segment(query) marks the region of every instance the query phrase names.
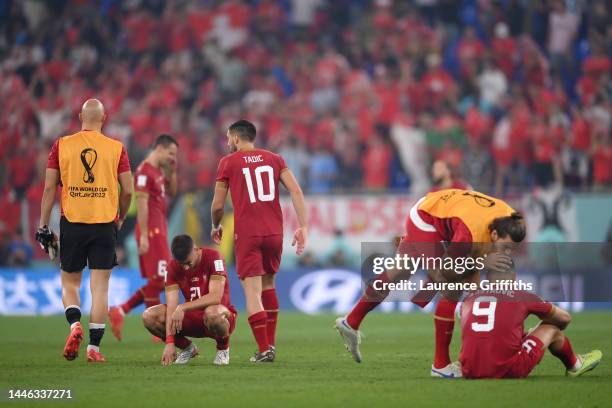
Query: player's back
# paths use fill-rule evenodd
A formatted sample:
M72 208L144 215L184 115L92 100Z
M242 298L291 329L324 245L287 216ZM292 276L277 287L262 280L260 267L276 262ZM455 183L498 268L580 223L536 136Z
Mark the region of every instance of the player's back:
M217 181L225 182L229 187L234 209L235 223L235 235L240 236L259 236L282 235L282 213L279 201L279 185L281 172L287 168L282 156L260 148L252 150L240 150L230 154L220 160Z
M548 314L553 306L549 303L543 301L535 295L527 292L517 291L478 291L469 295L463 302L461 308L462 344L460 359L464 376L468 378L501 378L505 375L511 361L520 350L524 333L524 321L528 315L532 313L541 316Z
M454 189L447 189L429 193L418 206L418 210L427 214L440 220L453 219L453 218L461 220L470 233L472 242L490 242L489 230L488 229L489 225L494 219L500 217L509 216L516 211L502 200L475 191Z

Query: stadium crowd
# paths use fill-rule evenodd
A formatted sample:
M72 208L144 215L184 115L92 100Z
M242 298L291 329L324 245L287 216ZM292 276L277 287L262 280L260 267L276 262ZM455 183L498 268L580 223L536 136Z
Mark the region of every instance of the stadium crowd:
M241 116L257 123L259 145L281 152L307 192L425 190L429 187L429 163L442 158L475 189L500 195L555 184L583 191L612 189L611 92L612 27L608 2L601 0L370 0L192 0L57 0L52 2L0 0L0 235L7 248L18 248L21 218L37 219L48 149L57 137L78 130L78 112L84 100L93 96L104 102L108 115L105 134L121 139L127 145L133 167L139 163L157 134L170 132L180 143L179 178L181 191L209 191L214 182L218 160L226 152L225 127Z

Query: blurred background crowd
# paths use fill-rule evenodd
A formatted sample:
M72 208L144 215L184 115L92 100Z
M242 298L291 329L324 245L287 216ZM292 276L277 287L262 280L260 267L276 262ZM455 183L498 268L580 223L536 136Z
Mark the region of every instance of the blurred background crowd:
M179 186L181 192L198 192L205 203L214 181L218 160L226 151L225 130L237 118L247 118L258 125L258 145L281 153L308 194L348 192L426 192L430 185L429 169L434 159L446 160L455 175L479 191L505 195L555 185L580 191L612 191L611 82L612 30L609 1L597 0L207 0L192 1L132 0L0 0L0 260L19 264L33 255L22 233L25 219L37 221L48 149L56 138L79 130L77 114L85 98L98 97L105 104L108 116L104 134L124 141L135 168L159 133L172 133L180 143Z

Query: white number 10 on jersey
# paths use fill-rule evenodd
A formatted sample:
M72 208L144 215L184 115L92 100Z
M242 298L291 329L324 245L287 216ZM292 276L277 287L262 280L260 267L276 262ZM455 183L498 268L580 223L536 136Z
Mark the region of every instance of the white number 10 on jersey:
M255 193L250 170L249 168L243 168L242 171L245 177L250 202L254 203L258 200L264 202L273 201L275 197L274 172L273 168L267 164L263 166L259 166L254 169L254 173L257 189L257 199ZM269 186L269 193L265 194L263 186L264 182L263 178L264 178L263 174L267 174L267 179Z

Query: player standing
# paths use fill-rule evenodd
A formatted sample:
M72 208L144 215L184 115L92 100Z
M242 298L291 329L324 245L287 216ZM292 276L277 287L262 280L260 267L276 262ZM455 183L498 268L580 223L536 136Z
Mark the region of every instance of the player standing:
M234 208L235 218L235 234L234 238L237 272L243 287L247 305L248 321L259 349L251 359L252 362L273 362L276 354L275 339L279 305L274 283L281 259L283 240L282 213L279 202L279 183L283 184L289 191L300 227L294 233L292 245L296 246L298 256L304 251L307 236L306 213L303 193L292 172L287 167L284 160L280 155L255 147L256 127L244 119L232 124L227 131L228 145L231 153L221 159L218 169L214 196L211 209L213 227L211 233L213 240L218 244L221 239L223 230L221 225L227 193L229 188Z
M441 242L467 244L462 250L473 244L504 243L521 242L525 236L525 228L522 216L503 201L474 191L450 189L430 193L421 199L412 207L406 221L406 233L399 245L398 252L410 254L418 246L418 256L423 251L429 250L437 252L431 256L442 256L444 251ZM431 374L436 377L455 378L461 376L460 366L450 361L449 349L454 327L454 312L458 301L451 298L442 298L437 305L434 318L435 334L435 351ZM357 304L347 316L336 319L336 327L343 338L347 348L357 362L362 362L359 347L361 336L358 330L364 317L386 298L388 291L378 291L370 284ZM495 251L486 256L485 265L488 269L505 270L511 266L512 262L509 256ZM397 271L387 271L378 276L377 281L392 282L398 278ZM425 307L436 294L429 292L429 297L422 299L419 292L412 301L421 307ZM423 248L426 243L429 248Z
M79 294L83 268L87 265L91 271L90 284L92 300L89 328L90 343L87 348L87 362L105 362L104 356L98 351L105 329L105 323L108 306L108 284L112 268L117 265L116 250L117 231L121 228L130 204L133 186L130 165L126 150L122 143L107 137L100 132L106 117L102 103L96 99L89 99L84 103L79 117L82 123L82 131L58 139L51 149L46 170L45 185L41 206L41 217L36 238L47 251L53 247L57 248L54 235L47 227L55 198L57 186L61 185L60 257L62 296L66 319L70 325L71 332L67 339L63 355L68 360L73 360L77 357L83 334L80 322L81 315Z
M546 348L565 365L567 376L577 377L595 368L601 360L602 352L597 350L581 355L576 355L573 351L570 341L562 332L571 321L571 317L567 311L542 300L534 294L521 291L487 291L481 290L470 293L464 300L461 309L462 343L460 359L463 376L467 378L526 378L543 357ZM524 320L532 313L542 320L530 333L524 334ZM515 280L515 272L508 273L488 272L488 281L493 282L504 280Z
M121 341L125 315L144 302L146 307L154 306L160 303L160 293L163 289L167 265L170 259L170 251L168 247L168 237L166 193L173 197L177 192L177 175L176 170L178 143L171 135L163 134L157 137L152 150L145 160L139 165L135 173L135 187L137 214L137 224L135 230L135 236L137 241L141 276L147 280L146 284L140 288L122 305L110 308L108 314L114 336Z
M187 235L179 235L174 238L172 244L172 255L174 259L169 262L165 285L167 305L161 304L147 308L143 314L144 325L152 334L165 340L166 344L162 357L162 363L165 367L173 361L177 364L185 364L198 354L198 349L187 337L202 338L206 337L216 339L217 351L214 361L215 365L229 365L229 338L234 329L237 313L230 301L229 283L221 255L216 250L205 248L196 248L191 237ZM179 288L186 301L179 305ZM182 350L175 359L176 347Z

